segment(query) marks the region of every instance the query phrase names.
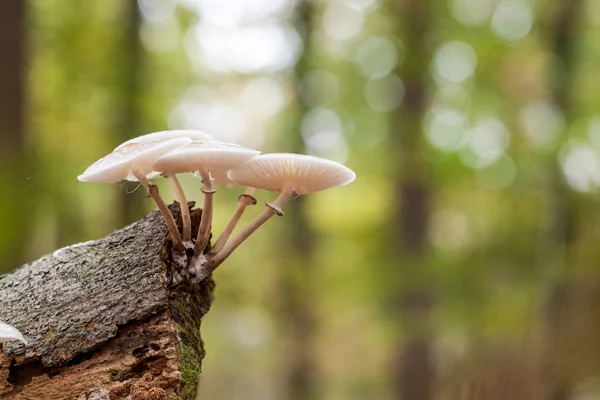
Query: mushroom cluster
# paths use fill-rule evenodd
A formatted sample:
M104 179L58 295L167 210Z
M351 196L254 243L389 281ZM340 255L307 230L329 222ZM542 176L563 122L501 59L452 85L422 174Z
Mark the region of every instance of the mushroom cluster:
M78 177L79 181L114 183L122 180L137 181L144 186L148 197L152 197L165 220L173 246L174 252L185 259L190 272L201 280L211 273L245 240L273 215L283 216L283 206L294 194L299 195L309 194L350 183L355 179L355 173L343 165L333 161L306 155L281 153L275 154L263 154L259 151L231 143L219 142L204 132L189 130L173 130L153 133L132 139L118 146L113 152L97 161ZM213 246L208 250L212 221L214 188L213 183L231 187L238 184L246 186L245 192L239 197L238 204L232 216ZM204 195L204 206L196 239L192 238L190 214L186 197L176 176L183 173L192 173L203 182L202 191ZM280 193L274 202L266 202L266 209L229 241L232 234L247 206L257 204L253 194L256 188ZM182 229L180 233L173 217L154 184L150 180L161 176L168 178L173 186L181 207Z

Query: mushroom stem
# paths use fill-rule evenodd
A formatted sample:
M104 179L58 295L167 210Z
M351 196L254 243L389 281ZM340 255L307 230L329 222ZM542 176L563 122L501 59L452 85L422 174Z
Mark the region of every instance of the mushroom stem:
M177 226L173 217L164 201L160 195L157 186L151 183L145 175L134 172L135 176L147 191L147 196L153 198L167 225L171 240L175 249L180 252L184 253L185 248L179 234Z
M253 196L255 189L250 187L247 187L244 193L241 195L239 197L237 206L232 216L221 234L215 243L211 250L211 253L214 254L218 253L226 243L235 228L241 217L244 212L245 208L249 205L256 205L256 200Z
M199 171L203 182L202 192L204 193L204 205L202 213L201 220L194 249L194 254L197 256L202 255L208 243L210 238L210 227L212 222L213 206L213 195L215 191L212 185L212 180L208 171Z
M273 203L265 203L267 208L252 221L243 229L212 258L208 261L207 265L208 271L206 275L216 269L235 249L255 231L274 215L283 215L281 208L289 199L294 190L293 187L285 187Z
M176 175L168 175L167 177L169 181L173 187L180 203L180 207L182 218L183 231L182 240L185 242L189 242L191 239L191 220L189 208L185 194L178 179L177 179Z

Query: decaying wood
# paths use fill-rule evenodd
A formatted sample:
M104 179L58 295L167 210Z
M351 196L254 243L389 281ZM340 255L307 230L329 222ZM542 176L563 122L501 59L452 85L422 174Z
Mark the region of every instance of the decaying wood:
M194 399L204 351L200 330L200 321L210 308L214 283L210 277L201 283L192 283L186 270L172 260L165 222L157 211L138 222L98 240L78 244L64 248L0 277L0 320L17 327L28 341L27 345L17 342L4 342L0 356L0 399L88 399ZM201 210L193 210L193 228L197 230ZM179 207L175 205L170 207L179 221Z

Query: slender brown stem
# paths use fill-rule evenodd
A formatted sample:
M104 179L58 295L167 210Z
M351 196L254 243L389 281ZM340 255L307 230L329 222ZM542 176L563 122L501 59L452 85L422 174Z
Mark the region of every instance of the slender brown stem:
M247 187L245 193L239 197L237 206L232 216L221 234L215 243L211 250L211 254L216 254L223 248L240 219L243 214L245 209L248 205L252 205L256 204L256 200L253 196L254 192L254 188Z
M180 237L177 226L174 219L167 206L160 195L158 189L156 185L151 184L149 187L151 196L155 201L167 224L171 238L171 239L176 250L183 252L185 251L185 248Z
M215 269L247 238L255 231L274 215L276 215L276 211L268 206L267 208L229 242L209 261L211 271Z
M194 248L194 254L197 256L202 254L208 244L210 237L210 229L212 221L213 207L213 195L215 191L212 185L212 180L208 171L199 171L203 182L203 186L202 190L204 194L204 206L202 214L196 242Z
M235 249L255 231L274 215L283 215L281 208L289 199L293 192L293 188L284 188L277 198L273 203L266 203L268 208L260 214L242 230L216 254L213 258L209 260L209 266L210 272L214 271Z
M141 184L143 185L147 192L148 197L152 197L166 222L171 239L172 242L175 249L180 252L184 252L185 248L179 234L177 226L174 219L167 206L160 195L157 186L153 184L151 184L145 175L134 172L134 174Z
M182 217L183 233L182 238L184 242L189 242L191 239L191 220L189 208L185 194L183 190L179 181L175 175L170 175L166 177L168 178L175 191L177 196L180 203L180 208Z

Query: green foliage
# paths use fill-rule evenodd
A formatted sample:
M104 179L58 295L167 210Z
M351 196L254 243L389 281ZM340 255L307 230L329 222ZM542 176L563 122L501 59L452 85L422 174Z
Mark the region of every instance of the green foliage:
M23 247L25 259L32 259L64 245L102 236L127 222L117 216L122 192L136 186L79 184L74 177L117 145L127 103L124 87L131 78L140 81L133 103L137 124L130 136L175 127L199 115L198 105L228 104L253 110L266 100L259 96L243 101L243 89L257 77L274 80L284 99L278 112L262 119L244 114L236 140L271 152L296 150L304 115L320 108L336 113L341 129L341 143L333 148L358 175L353 185L307 197L300 220L312 239L309 304L317 320L311 344L317 370L320 399L387 398L391 390L387 378L394 345L406 335L406 321L399 320L396 300L398 289L426 286L435 293L436 303L431 319L442 367L463 365L488 344L503 346L524 341L533 347L544 347L535 338L545 335L545 300L564 277L598 278L600 215L597 204L598 158L576 172L589 175L590 184L580 191L564 174L563 162L574 144L596 155L600 152L599 106L600 8L594 0L583 1L571 35L572 60L556 52L556 23L563 1L516 1L531 10L531 31L516 40L504 39L492 25L500 2L459 0L426 2L430 20L424 38L410 37L397 16L397 2L355 1L337 20L360 13L360 31L343 38L328 13L334 2L312 2L309 52L303 55L305 75L318 70L334 77L318 82L311 101L299 97L297 88L307 89L293 64L282 70L253 71L217 70L202 54L189 51L197 24L211 24L193 9L180 4L156 20L141 19L141 64L135 76L124 74L125 3L114 0L84 4L53 0L30 2L26 140L36 168L15 180L0 170L0 208L5 209L22 197L34 222L23 228L16 213L3 213L0 228L0 259ZM281 270L301 263L297 250L289 249L289 233L298 227L288 215L269 221L216 272L217 301L202 327L208 350L204 364L202 392L206 398L281 398L287 336L281 313ZM426 115L415 120L405 108L375 109L364 91L371 80L356 62L361 45L376 36L392 41L399 53L394 68L406 95L412 76L426 70ZM418 261L397 251L395 211L399 208L398 185L410 173L411 159L422 161L431 197L427 246ZM435 69L441 46L456 41L471 47L475 59L472 74L454 83ZM486 165L477 165L477 154L489 155L495 139L475 143L465 134L487 119L501 123L508 138L498 157ZM219 232L233 210L240 189L217 188L213 231ZM432 143L434 121L440 124L441 143L456 130L438 115L449 110L460 115L458 144L445 149ZM190 176L181 180L190 200L201 200L200 183ZM258 191L258 206L250 207L240 224L246 224L274 194ZM185 369L186 382L199 371L185 345L181 350L190 367ZM421 142L408 153L397 147L410 133ZM140 189L130 194L139 200L141 214L152 206ZM441 62L441 68L463 68L461 57ZM577 384L599 372L595 366L577 374ZM555 139L540 145L531 136L555 135ZM158 183L166 200L175 198L167 185ZM372 93L378 100L392 95L382 87ZM291 28L294 16L284 13L283 24ZM422 51L423 57L413 59L407 51ZM20 243L15 232L24 229L27 235ZM466 22L464 15L484 15ZM275 95L263 104L277 103ZM188 119L177 116L185 108ZM201 119L218 113L216 108Z

